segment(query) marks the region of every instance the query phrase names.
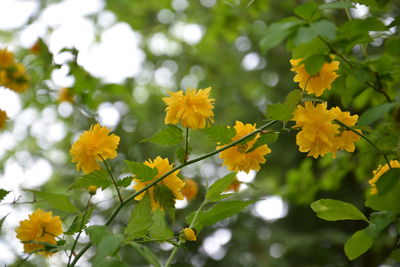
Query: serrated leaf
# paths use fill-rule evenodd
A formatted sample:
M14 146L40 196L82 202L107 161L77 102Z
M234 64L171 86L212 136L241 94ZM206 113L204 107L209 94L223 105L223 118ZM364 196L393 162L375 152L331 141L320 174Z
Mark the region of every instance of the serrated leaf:
M156 168L152 168L141 163L125 160L125 162L129 169L134 175L134 178L139 179L143 182L149 181L153 179L158 173L158 171Z
M148 247L132 242L129 244L131 245L146 259L148 263L155 267L160 267L162 266L158 258Z
M303 23L302 21L297 18L293 17L290 17L274 23L269 26L260 42L260 45L264 52L268 52L267 51L281 43L287 37L288 37L291 32L291 29Z
M166 221L166 219L165 212L159 209L158 209L153 212L153 222L151 227L150 228L150 234L151 238L156 239L167 239L173 237L173 233L169 227Z
M86 234L88 235L91 242L96 245L99 245L102 239L107 236L112 234L107 230L107 227L103 225L94 225L87 227L85 230Z
M108 235L103 238L97 246L96 253L92 260L94 266L98 265L108 256L114 255L119 249L120 245L123 243L124 239L122 235L118 234L111 234L113 235Z
M139 202L135 207L132 212L132 214L127 226L125 229L125 234L128 240L131 240L145 236L149 229L152 224L152 215L149 194L145 194L145 195Z
M167 146L171 146L179 144L183 139L183 130L173 125L168 125L166 128L162 129L156 133L150 138L142 140L141 142L150 142L158 144Z
M380 196L384 196L385 195L393 189L395 185L399 182L400 178L400 168L391 168L382 175L379 179L376 184L377 189Z
M0 189L0 203L10 191L8 191L4 189Z
M373 238L366 233L365 229L356 232L349 238L345 244L344 248L346 256L351 260L353 260L357 258L363 254L372 246L373 242Z
M158 184L154 186L154 192L153 190L154 195L154 199L156 203L158 203L161 207L161 208L165 210L169 213L173 211L175 207L175 197L173 193L170 188L163 184Z
M202 130L203 133L207 135L210 139L219 145L223 145L232 142L232 138L236 135L236 132L234 128L220 125L213 125L209 127Z
M296 14L300 17L308 21L312 21L318 18L319 17L319 13L318 6L315 2L310 1L303 4L296 7L295 6L294 13Z
M303 62L303 63L308 74L312 76L316 75L320 70L325 62L325 55L321 54L315 54L306 58Z
M117 186L119 186L125 188L131 185L133 177L132 176L128 176L126 177L125 177L116 181Z
M40 199L44 200L47 204L53 208L58 210L63 211L70 213L74 213L78 211L78 210L71 202L69 197L65 195L57 194L53 193L34 190L26 190L33 193Z
M86 213L86 216L85 214L81 214L75 217L72 223L66 232L64 232L64 234L69 235L71 235L80 231L85 228L86 225L89 221L90 220L93 209L93 206L91 209L90 207ZM82 221L83 219L83 223Z
M394 107L398 105L397 103L386 103L381 105L373 107L374 108L369 109L362 114L358 122L359 125L369 125L382 118L386 115L387 115L390 110Z
M322 199L311 203L311 207L318 217L325 220L329 221L346 220L363 220L368 222L368 220L362 212L358 210L355 206L349 203L341 201L329 199Z
M90 186L95 186L104 189L111 185L111 181L106 171L104 170L99 170L86 175L80 177L76 179L74 183L72 184L71 188L87 188Z
M216 181L211 185L206 194L206 198L210 201L214 202L219 200L219 197L223 191L225 191L228 186L233 182L236 176L236 173L231 173Z
M294 112L302 96L302 91L297 89L292 91L287 95L284 103L279 103L275 104L267 105L267 117L270 119L274 120L287 121L291 119Z

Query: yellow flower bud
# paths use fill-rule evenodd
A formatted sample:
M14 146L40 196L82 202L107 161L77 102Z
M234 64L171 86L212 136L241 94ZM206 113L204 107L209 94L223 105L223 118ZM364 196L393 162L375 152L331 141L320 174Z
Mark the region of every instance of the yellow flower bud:
M97 186L92 185L87 188L87 189L89 193L93 195L97 193L96 192L98 188Z
M196 241L197 239L196 235L193 229L189 228L186 228L182 230L183 234L183 238L187 241Z

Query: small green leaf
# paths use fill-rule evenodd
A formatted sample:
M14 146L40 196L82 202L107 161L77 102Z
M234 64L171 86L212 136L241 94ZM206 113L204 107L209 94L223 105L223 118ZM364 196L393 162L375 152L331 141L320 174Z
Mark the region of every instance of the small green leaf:
M64 234L69 235L71 235L80 231L85 228L86 224L89 222L93 209L94 208L89 208L85 216L83 215L85 214L81 214L77 216L76 216L74 220L66 232L64 232ZM82 221L83 219L83 223ZM81 227L82 225L82 229Z
M333 22L326 20L321 20L306 26L300 27L297 32L295 37L294 38L294 42L296 46L302 44L311 42L314 39L319 37L323 37L329 40L332 40L336 38L336 30L337 30L336 26ZM313 53L315 53L314 50Z
M351 260L353 260L357 258L367 251L372 245L373 243L373 238L366 233L365 229L356 232L349 238L345 244L344 248L346 256Z
M392 168L385 172L379 179L376 184L377 189L380 196L384 196L385 195L394 188L395 185L399 182L400 178L400 168Z
M26 190L35 194L38 198L43 200L47 203L53 208L62 211L73 213L77 212L78 210L71 202L69 197L65 195L57 194L53 193L34 190Z
M132 242L129 244L131 245L146 259L148 263L155 267L160 267L162 266L158 258L148 247Z
M125 177L121 179L120 179L116 182L117 186L119 186L125 188L131 185L133 177L132 176L128 176L126 177Z
M306 58L303 62L303 63L308 74L312 76L316 75L320 70L325 62L325 55L321 54L315 54Z
M202 130L203 133L207 135L210 139L219 145L223 145L232 142L232 138L236 135L236 132L234 128L220 125L213 125L209 127Z
M372 237L377 237L381 231L385 229L388 225L395 221L396 217L396 213L392 211L383 211L379 212L373 212L370 216L370 225L365 229L367 234L371 236Z
M95 186L100 187L104 190L105 189L109 186L111 185L111 181L106 171L104 170L99 170L86 175L80 177L76 179L74 183L72 184L71 188L87 188L90 186Z
M158 173L158 171L156 168L152 168L141 163L125 160L125 162L129 169L134 175L134 178L139 179L143 182L149 181L153 179Z
M279 133L277 132L269 132L261 134L252 147L246 152L248 153L253 151L259 147L266 144L276 142L277 138L278 140Z
M149 194L145 194L145 195L138 203L133 210L131 217L125 230L125 234L128 240L131 240L145 236L152 223L152 215L150 201Z
M310 1L303 4L296 7L295 6L294 13L296 14L300 17L308 21L312 21L318 18L320 14L319 13L318 6L315 2L311 1Z
M166 128L162 129L156 133L150 138L142 140L141 142L150 142L158 144L167 146L171 146L179 144L183 139L183 130L173 125L168 125Z
M267 29L263 37L260 42L260 45L264 52L268 52L267 51L281 43L284 39L290 35L292 28L293 28L303 23L300 19L294 17L290 17L281 20L278 22L271 24Z
M86 234L89 235L89 238L92 243L96 245L99 245L102 239L107 236L112 234L109 231L108 233L107 227L103 225L94 225L87 227L85 230Z
M287 121L291 119L294 112L302 96L302 91L297 89L292 91L287 95L284 103L279 103L275 104L267 105L267 117L270 119L274 120Z
M357 209L354 205L341 201L329 199L322 199L311 203L311 207L318 217L325 220L329 221L346 220L363 220L367 222L369 221L362 212Z
M169 213L173 211L175 207L175 197L173 193L170 188L163 184L158 184L154 186L154 198L155 202L159 204L162 208L163 209Z
M387 115L390 110L394 107L398 105L397 103L384 103L386 104L379 105L369 109L360 116L360 118L358 122L359 125L369 125L382 118L386 115Z
M5 189L0 189L0 200L1 202L10 191L4 190Z
M185 153L185 149L182 147L181 147L177 149L175 153L176 157L176 161L177 160L182 164L183 164L185 160L184 161Z
M153 222L151 227L150 228L150 234L151 238L158 239L167 239L173 237L173 233L169 227L166 221L166 219L165 212L159 209L158 209L153 212Z
M118 234L111 234L113 235L108 235L103 238L97 246L96 253L92 260L93 264L94 265L98 265L103 261L105 260L107 256L111 256L113 255L119 250L120 246L124 241L124 239L122 235Z
M223 191L227 189L229 186L234 180L236 176L236 173L231 173L218 180L213 184L210 187L206 194L206 197L208 200L213 202L218 201L218 198Z

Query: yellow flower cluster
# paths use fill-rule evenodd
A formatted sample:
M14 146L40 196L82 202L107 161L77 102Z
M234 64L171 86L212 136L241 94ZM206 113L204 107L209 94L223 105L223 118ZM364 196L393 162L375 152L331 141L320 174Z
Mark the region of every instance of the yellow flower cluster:
M333 60L334 56L331 56L332 60L331 62L325 62L318 73L312 76L307 72L303 63L302 64L303 58L297 59L291 59L290 62L292 66L291 71L296 72L296 74L294 78L294 82L299 82L299 87L304 91L308 93L314 93L318 97L322 94L325 89L331 89L331 85L339 75L335 71L339 69L339 61Z
M202 90L198 90L189 88L185 94L181 91L169 93L170 97L164 97L163 100L167 106L166 111L165 124L176 124L180 123L182 126L193 129L201 129L205 127L208 122L213 122L213 118L214 114L212 110L213 108L214 99L209 98L211 87Z
M158 156L153 161L149 159L149 160L144 163L144 165L157 169L158 173L155 178L149 181L144 182L139 179L134 178L135 185L132 187L137 191L142 189L169 171L171 171L173 167L173 164L169 164L169 159L164 159ZM176 199L181 200L183 199L183 195L181 191L185 184L178 176L179 170L178 170L168 176L158 183L158 185L164 185L170 189ZM148 191L150 197L152 209L155 210L162 207L157 201L154 195L154 187L150 187L147 191L142 193L135 197L135 200L141 200Z
M220 153L220 158L223 159L223 165L227 167L230 171L240 172L238 171L244 171L248 173L250 170L254 170L258 171L260 168L260 164L265 163L265 155L271 152L271 151L267 145L262 145L254 149L252 149L255 143L259 137L259 133L253 139L245 143L234 146L225 150ZM236 121L235 125L236 135L232 139L233 142L256 130L256 124L244 124L240 121ZM217 149L221 148L223 146L218 146Z
M369 184L371 185L371 189L370 193L373 195L374 195L378 193L377 189L376 184L382 175L390 169L388 164L384 164L386 165L379 165L377 169L373 171L373 178L369 180ZM393 168L400 168L400 162L396 160L391 160L390 163L390 167Z
M52 244L56 244L56 237L63 233L62 227L62 223L59 216L52 216L52 212L45 212L40 209L38 209L29 215L29 219L21 221L19 227L15 230L17 234L17 238L24 244L24 251L27 253L39 253L43 255L48 256L52 254L52 252L46 251L44 243Z
M308 156L311 156L317 158L326 154L332 152L335 158L337 150L345 150L352 153L355 149L354 143L360 139L360 136L349 130L341 129L339 125L334 123L335 119L350 127L355 125L358 119L358 115L351 116L349 112L342 112L339 107L337 107L327 110L327 103L320 103L315 105L311 102L305 102L304 106L298 105L291 119L297 123L292 127L301 129L299 133L296 136L296 144L298 145L301 152L308 152Z
M29 85L29 78L25 70L25 68L22 64L15 61L13 53L10 52L6 49L0 49L0 85L8 88L18 93L25 92Z
M117 154L116 150L120 141L120 137L113 134L109 135L110 129L103 127L97 124L91 126L89 130L82 133L78 140L73 144L69 152L72 157L72 161L77 163L76 167L78 171L81 170L86 174L93 172L100 169L98 161L115 158Z

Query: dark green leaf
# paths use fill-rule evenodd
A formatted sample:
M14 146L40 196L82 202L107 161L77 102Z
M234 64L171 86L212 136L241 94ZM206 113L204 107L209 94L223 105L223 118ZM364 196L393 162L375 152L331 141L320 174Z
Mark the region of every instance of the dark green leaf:
M317 37L306 43L301 44L292 49L292 58L305 58L314 54L325 54L329 51L325 43L318 38Z
M366 233L365 229L356 232L349 238L345 244L344 249L347 257L351 260L353 260L357 258L367 251L372 245L373 243L373 238Z
M375 212L370 215L370 225L365 229L367 234L371 236L372 237L377 237L382 230L383 230L391 223L396 219L396 213L392 211L382 211L380 212Z
M53 208L62 211L73 213L77 212L78 210L71 202L69 197L65 195L50 193L51 192L46 192L34 190L26 190L35 194L38 198L43 200L47 203Z
M321 20L306 26L302 27L298 30L296 35L294 39L295 44L298 45L310 42L314 39L318 37L323 37L329 40L331 40L335 39L336 35L336 26L333 22L326 20Z
M87 188L90 186L95 186L100 187L104 190L105 189L109 186L111 185L111 181L106 171L104 170L101 170L88 174L80 177L76 179L71 188Z
M107 227L102 225L92 225L94 226L90 226L85 229L86 234L89 235L90 240L93 244L98 245L99 245L102 239L107 236L112 234L109 231L108 233Z
M0 203L4 198L10 191L4 190L5 189L0 189Z
M298 6L294 9L294 13L296 14L300 17L308 21L312 21L318 19L319 15L318 5L314 2L312 1L310 1Z
M151 238L158 239L167 239L173 237L173 233L169 227L166 221L166 219L165 212L159 209L158 209L153 212L153 222L151 227L150 228L150 234Z
M268 132L266 133L262 133L251 148L246 152L248 153L253 151L259 147L266 144L276 142L277 138L278 140L279 133L277 132Z
M374 195L368 195L365 204L366 206L378 211L390 210L393 211L400 211L400 184L399 182L394 185L393 189L383 196L378 194Z
M207 135L210 139L219 145L223 145L232 142L232 138L236 135L236 132L234 128L220 125L213 125L209 127L202 130L203 133Z
M363 220L367 222L369 221L362 212L357 209L354 205L341 201L329 199L322 199L311 203L311 207L318 217L325 220L329 221L346 220Z
M111 256L115 254L119 249L120 245L124 242L124 239L122 235L118 234L111 234L113 235L108 235L103 238L97 246L96 253L92 261L95 266L99 265L101 263L105 260L107 256Z
M149 194L145 194L145 195L139 202L135 207L132 212L132 214L127 226L125 229L125 234L128 240L131 240L145 236L152 223L152 215L150 201Z
M373 107L362 114L358 122L359 125L369 125L373 123L388 114L389 111L394 107L398 105L397 103L386 103L381 105Z
M390 256L390 258L394 260L398 263L400 262L400 248L396 248L398 249L393 250Z
M162 129L156 133L150 138L142 140L141 142L150 142L162 145L169 146L176 145L180 143L183 139L183 131L179 128L173 125L168 125L166 128Z
M134 178L139 179L143 182L152 180L158 173L158 171L156 168L152 168L141 163L125 160L125 162L129 169L134 175Z
M218 201L218 198L223 191L225 191L234 180L236 176L236 173L231 173L218 180L213 184L211 185L206 194L206 197L208 200L213 202Z
M296 108L302 96L302 91L297 89L292 91L287 95L284 103L279 103L275 104L267 105L267 116L269 119L276 120L287 121L291 119L294 111Z
M148 263L155 267L160 267L162 266L158 258L148 247L147 247L133 242L129 244L131 245L146 259Z
M118 185L116 186L125 187L123 188L130 186L132 182L133 177L132 176L128 176L126 177L125 177L122 179L117 180L116 184Z
M385 195L394 188L395 185L399 182L400 178L400 168L392 168L385 172L379 179L376 184L377 189L380 196L384 196Z
M303 62L303 63L308 74L312 76L317 74L320 70L325 62L325 55L321 54L315 54L306 58Z
M89 222L93 209L94 208L89 208L86 214L87 215L83 214L76 216L74 220L66 232L64 232L64 234L69 235L76 233L85 228L86 224ZM82 221L83 219L83 223Z
M176 154L176 158L182 165L185 161L185 158L184 160L185 154L185 149L182 147L181 147L177 149L175 153Z
M158 184L154 186L154 198L155 202L159 204L162 208L163 209L170 213L174 210L175 206L175 197L173 193L170 188L163 184Z

